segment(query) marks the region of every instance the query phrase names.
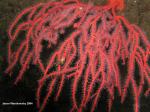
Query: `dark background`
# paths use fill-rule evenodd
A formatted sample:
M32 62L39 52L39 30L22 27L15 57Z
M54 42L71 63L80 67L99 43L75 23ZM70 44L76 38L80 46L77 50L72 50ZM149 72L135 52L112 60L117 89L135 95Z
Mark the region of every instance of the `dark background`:
M23 79L17 86L13 84L13 82L18 70L16 69L11 78L7 74L3 73L7 66L7 44L8 40L7 31L9 25L18 13L25 8L38 2L42 2L51 1L49 0L0 0L0 112L14 112L18 111L23 112L37 112L36 105L36 99L35 94L37 85L37 81L40 76L40 72L38 70L36 66L31 65L31 69L26 72ZM120 14L123 15L131 22L141 27L141 29L145 32L149 39L150 39L150 0L126 0L126 7L125 11ZM52 98L50 98L50 99L45 110L45 112L46 112L51 109L51 112L66 112L71 106L71 102L68 102L69 100L70 95L66 93L69 93L68 86L64 89L64 90L60 98L59 102L54 102ZM133 112L133 98L132 94L129 88L128 92L129 90L126 100L124 104L120 104L120 99L117 94L117 91L115 95L116 99L113 104L112 108L112 112ZM138 112L150 112L150 97L146 98L143 96L141 96L140 101L140 111ZM33 102L33 105L27 106L4 106L3 107L2 102ZM97 111L99 107L102 111L100 112L105 112L106 108L106 101L107 97L105 94L105 90L104 92L99 103L97 108L96 111L97 112ZM94 0L95 4L103 4L107 1L105 0ZM82 1L86 2L88 0L82 0Z

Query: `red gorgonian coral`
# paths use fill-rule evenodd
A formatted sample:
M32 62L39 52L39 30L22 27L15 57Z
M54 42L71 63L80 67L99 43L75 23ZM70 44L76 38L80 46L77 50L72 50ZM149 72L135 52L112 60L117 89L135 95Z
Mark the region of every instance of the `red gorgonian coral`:
M10 26L8 32L10 39L8 46L8 59L9 65L6 72L11 74L18 61L21 65L21 69L16 79L15 84L22 79L24 73L28 68L30 63L37 65L43 74L39 81L37 92L37 106L40 112L44 109L48 100L55 88L56 95L55 99L58 99L63 88L65 81L72 79L71 88L71 95L72 107L71 111L75 111L82 112L86 107L88 102L92 100L91 112L94 112L101 95L102 90L107 90L109 95L108 102L108 111L111 111L111 106L114 99L114 88L118 88L117 89L121 98L121 102L124 102L129 84L132 86L134 101L134 112L139 112L139 98L143 90L144 83L148 83L148 89L144 91L146 96L148 96L150 89L150 44L147 38L137 25L131 24L122 16L117 16L116 11L124 10L124 4L123 0L109 0L108 4L104 6L94 6L91 4L86 4L82 3L78 0L61 0L63 1L56 2L40 3L34 6L27 8L21 12ZM49 81L48 86L47 93L42 102L41 99L41 90L46 81ZM79 88L79 80L82 84L82 93L80 96L80 103L77 100L76 94ZM135 66L138 65L140 79L137 82L135 78ZM127 65L127 73L122 73L119 63L120 61L123 66ZM43 41L47 41L48 53L44 54L44 47L42 43ZM124 81L120 80L125 75ZM43 54L46 56L42 59Z

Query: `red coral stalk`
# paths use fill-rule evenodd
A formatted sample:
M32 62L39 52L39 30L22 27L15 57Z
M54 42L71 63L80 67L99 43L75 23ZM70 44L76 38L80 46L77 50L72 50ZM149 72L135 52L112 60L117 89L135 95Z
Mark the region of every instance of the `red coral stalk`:
M9 65L6 71L7 73L11 73L18 62L21 64L21 69L15 83L21 80L30 63L37 65L42 72L44 74L39 81L37 92L37 106L40 112L43 111L48 99L56 87L58 87L56 94L55 100L58 100L65 83L68 79L73 79L71 89L72 108L71 111L76 111L80 112L84 110L87 104L92 100L93 102L91 109L92 112L94 111L101 95L102 90L107 90L109 94L108 105L108 111L111 111L111 107L114 99L114 88L116 87L121 97L121 102L124 102L129 84L131 84L134 97L134 111L139 112L139 99L143 89L146 80L148 84L148 89L144 95L148 96L150 88L150 43L145 35L138 26L131 24L122 16L117 16L116 11L124 9L124 0L109 0L108 5L102 6L94 6L90 4L84 4L77 0L63 0L58 2L41 3L31 7L27 8L19 14L9 28L8 33L10 40L8 46L8 59ZM44 41L48 41L48 48L51 52L46 64L42 59L42 57L44 47L42 43ZM41 91L43 86L47 80L49 81L47 93L42 103L41 101ZM122 65L128 65L125 81L122 83L123 74L119 65L119 61L122 61ZM78 102L76 96L80 80L82 83L82 89L81 102ZM136 83L135 74L135 65L138 64L140 78L139 84ZM25 32L25 37L20 35ZM20 46L16 41L20 40ZM97 85L96 89L93 88Z

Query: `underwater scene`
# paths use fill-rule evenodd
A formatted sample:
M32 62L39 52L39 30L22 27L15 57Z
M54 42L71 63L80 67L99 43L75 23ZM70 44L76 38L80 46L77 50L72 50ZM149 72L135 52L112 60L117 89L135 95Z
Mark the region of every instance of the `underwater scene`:
M0 0L0 82L0 112L149 112L150 110L150 0Z

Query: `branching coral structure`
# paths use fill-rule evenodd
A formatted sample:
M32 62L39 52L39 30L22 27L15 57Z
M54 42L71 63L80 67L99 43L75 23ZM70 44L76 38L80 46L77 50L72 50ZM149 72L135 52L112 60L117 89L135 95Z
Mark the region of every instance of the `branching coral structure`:
M123 10L125 6L123 0L109 0L108 4L103 6L94 6L91 2L88 4L82 3L78 0L61 0L63 1L56 2L40 3L34 6L25 9L19 14L9 28L8 33L10 40L8 44L8 61L9 65L6 71L7 73L12 74L13 71L18 62L19 64L20 62L21 68L15 81L15 85L21 80L26 70L30 67L29 64L31 63L38 66L43 75L39 80L36 94L37 100L37 108L42 112L44 109L49 98L55 89L56 95L55 100L59 99L62 90L66 81L71 80L71 86L70 91L71 95L72 107L70 111L74 112L75 111L82 112L90 101L92 101L91 112L95 112L94 111L101 96L101 92L105 89L108 93L108 111L111 111L111 107L114 99L114 90L116 87L121 98L122 104L126 98L128 86L131 85L134 99L134 112L139 112L139 100L140 96L143 91L144 84L147 83L148 87L144 92L147 97L150 92L150 43L145 35L138 26L130 23L122 16L117 15L117 11ZM41 92L46 81L48 89L43 100L41 98ZM137 81L135 77L136 65L138 66L140 79ZM76 95L78 90L80 85L81 85L80 103ZM122 73L119 62L122 66L126 65L127 73ZM43 41L47 42L47 48L44 48ZM125 78L122 80L123 74ZM82 84L79 85L80 80ZM49 49L46 51L43 49Z

